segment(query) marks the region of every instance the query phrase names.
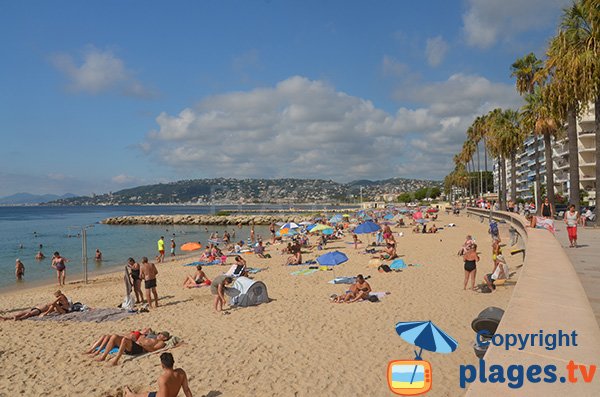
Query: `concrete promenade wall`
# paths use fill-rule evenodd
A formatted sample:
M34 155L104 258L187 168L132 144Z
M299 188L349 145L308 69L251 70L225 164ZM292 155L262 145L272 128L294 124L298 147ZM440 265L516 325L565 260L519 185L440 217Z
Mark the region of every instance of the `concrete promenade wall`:
M484 358L489 375L489 367L495 364L503 366L506 371L509 365L523 365L526 371L528 366L536 364L541 366L556 365L557 383L531 383L525 380L521 388L510 389L506 383L473 383L467 390L466 396L600 396L600 367L596 372L592 383L584 383L580 373L576 373L578 383L560 382L561 377L568 378L567 364L572 360L577 364L592 365L600 365L600 330L585 292L571 262L558 241L546 230L528 228L526 219L522 216L508 212L494 212L493 217L498 220L503 219L516 229L523 239L526 247L525 261L510 301L498 329L496 334L522 334L539 333L541 329L545 334L554 333L560 330L566 333L577 332L577 346L561 347L551 350L538 346L518 350L514 347L510 350L490 345ZM489 217L489 211L478 209L468 209L468 215Z

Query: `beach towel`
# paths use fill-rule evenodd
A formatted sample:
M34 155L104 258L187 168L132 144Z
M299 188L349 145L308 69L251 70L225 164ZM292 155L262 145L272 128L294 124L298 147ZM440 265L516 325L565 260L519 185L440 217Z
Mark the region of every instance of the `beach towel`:
M543 229L545 229L549 231L555 235L555 231L554 222L552 219L547 219L542 217L536 216L536 228Z
M389 265L390 269L395 270L405 269L407 266L404 261L403 259L396 259Z
M222 263L221 260L215 260L211 262L199 261L193 262L191 263L185 264L182 266L195 266L199 265L204 266L208 266L217 265Z
M290 264L287 266L304 266L309 265L316 264L318 263L314 260L310 260L299 264Z
M318 271L318 269L303 269L301 270L300 270L290 273L292 275L308 275Z
M26 320L39 321L54 321L63 322L67 321L84 322L94 322L98 323L108 321L117 321L136 313L134 313L118 308L99 308L95 309L91 309L87 311L79 312L72 312L64 314L52 313L44 317L32 317Z
M354 284L355 282L355 277L337 277L327 283L334 284Z
M268 268L251 268L247 269L249 274L255 274L267 269Z

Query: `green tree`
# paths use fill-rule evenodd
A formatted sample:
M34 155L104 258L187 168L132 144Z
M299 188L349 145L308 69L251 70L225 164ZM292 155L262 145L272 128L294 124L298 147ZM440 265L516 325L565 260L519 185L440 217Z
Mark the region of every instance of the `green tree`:
M434 199L438 198L441 194L441 192L440 188L436 187L434 187L429 190L428 195L429 198Z
M410 193L405 193L407 192L400 194L398 198L398 201L407 204L405 203L409 203L412 201L412 197Z

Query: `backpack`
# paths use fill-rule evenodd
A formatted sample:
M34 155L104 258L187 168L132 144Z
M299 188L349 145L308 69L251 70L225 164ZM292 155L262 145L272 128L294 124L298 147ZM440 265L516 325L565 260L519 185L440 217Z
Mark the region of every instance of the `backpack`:
M387 265L383 264L385 265L380 265L378 268L379 271L385 272L388 273L386 272L391 272L391 268Z
M368 298L369 301L372 302L378 302L379 300L379 298L375 295L370 295Z

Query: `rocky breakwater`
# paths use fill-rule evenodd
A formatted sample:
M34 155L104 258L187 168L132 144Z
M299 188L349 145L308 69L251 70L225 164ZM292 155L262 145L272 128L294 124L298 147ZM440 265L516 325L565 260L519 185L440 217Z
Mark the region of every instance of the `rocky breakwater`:
M108 218L102 221L103 224L116 225L138 225L142 224L149 225L238 225L236 224L248 225L252 224L257 225L267 225L278 222L295 222L297 223L310 220L309 216L289 215L229 215L225 216L207 215L147 215L143 216L123 216Z

